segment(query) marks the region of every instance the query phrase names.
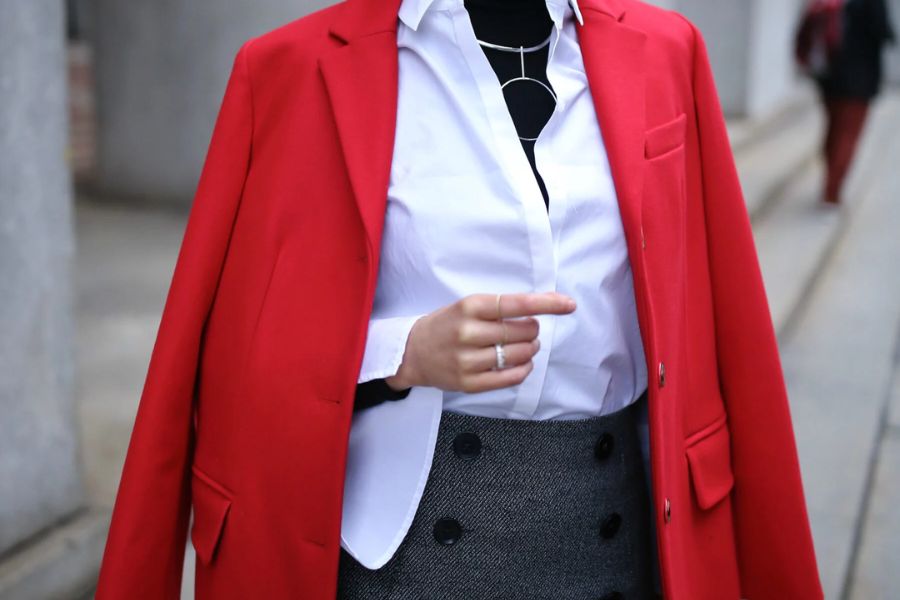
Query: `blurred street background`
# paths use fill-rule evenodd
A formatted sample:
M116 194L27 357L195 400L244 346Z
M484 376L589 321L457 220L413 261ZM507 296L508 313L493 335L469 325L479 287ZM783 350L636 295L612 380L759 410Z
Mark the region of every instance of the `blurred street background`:
M150 2L117 0L0 0L0 293L0 600L91 598L124 457L191 200L234 54L244 40L330 3L317 0L205 0ZM654 3L682 12L700 27L708 44L754 229L786 374L821 576L829 600L894 600L900 598L900 47L886 54L884 92L875 100L839 207L822 204L824 114L813 85L797 70L792 43L804 0L659 0ZM191 598L193 558L189 543L183 598ZM891 0L896 29L900 31L900 0Z

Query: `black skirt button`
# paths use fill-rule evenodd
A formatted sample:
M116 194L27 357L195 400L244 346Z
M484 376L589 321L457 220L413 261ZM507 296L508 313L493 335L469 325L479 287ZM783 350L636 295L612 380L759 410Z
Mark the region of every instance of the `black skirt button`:
M460 539L462 532L462 528L460 524L456 519L450 518L442 518L435 522L433 531L434 537L438 542L444 545L451 545L455 543Z
M622 517L617 513L612 513L603 520L600 526L600 534L605 539L610 539L617 533L622 523Z
M612 435L608 433L603 433L597 440L594 449L594 453L596 458L601 461L606 460L612 453L614 445L614 439Z
M469 432L464 432L457 435L453 443L453 448L456 456L464 460L472 460L478 457L481 451L481 440L477 434Z

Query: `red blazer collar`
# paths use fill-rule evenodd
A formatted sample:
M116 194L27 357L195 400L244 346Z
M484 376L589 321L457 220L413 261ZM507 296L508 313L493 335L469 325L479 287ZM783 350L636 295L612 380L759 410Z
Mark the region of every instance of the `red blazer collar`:
M605 14L611 17L617 21L621 21L626 11L625 4L625 0L580 0L579 5L581 9L596 10Z
M397 16L400 5L400 0L345 0L340 5L340 12L331 25L330 33L344 42L349 42L354 39L381 32L396 31L397 27ZM625 13L625 0L579 0L579 8L583 10L593 10L603 13L617 21L621 20Z

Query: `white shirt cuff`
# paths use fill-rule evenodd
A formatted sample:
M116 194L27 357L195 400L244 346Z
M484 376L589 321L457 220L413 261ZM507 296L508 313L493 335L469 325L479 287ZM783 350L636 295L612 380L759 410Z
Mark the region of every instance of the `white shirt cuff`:
M402 361L409 333L414 324L422 315L374 319L369 321L365 351L357 384L374 379L385 378L396 374Z

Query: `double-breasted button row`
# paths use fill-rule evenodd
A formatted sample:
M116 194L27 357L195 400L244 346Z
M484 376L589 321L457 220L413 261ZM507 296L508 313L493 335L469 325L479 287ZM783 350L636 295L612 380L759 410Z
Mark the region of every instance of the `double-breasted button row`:
M596 459L601 462L607 460L612 454L615 445L614 436L608 432L604 432L597 439L594 446L594 454ZM599 530L600 536L604 539L609 539L615 536L622 524L622 518L620 514L614 512L601 519Z
M481 455L482 443L480 438L475 432L461 432L453 439L453 452L460 460L475 460ZM462 537L462 526L457 519L450 517L444 517L436 521L433 527L433 537L438 543L449 546L455 544Z

